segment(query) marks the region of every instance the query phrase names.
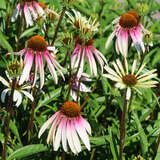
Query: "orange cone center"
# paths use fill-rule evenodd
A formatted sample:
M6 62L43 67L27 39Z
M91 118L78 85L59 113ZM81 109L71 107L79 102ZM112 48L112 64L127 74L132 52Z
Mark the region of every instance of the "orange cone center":
M81 113L81 109L77 103L73 102L66 102L62 105L61 110L61 112L65 115L69 117L78 117Z
M27 48L29 48L35 51L39 51L38 52L42 51L46 51L47 47L47 45L45 39L41 36L37 35L35 36L34 36L28 40L28 43Z
M119 24L124 28L129 28L129 29L137 26L139 22L139 17L137 13L135 12L137 11L129 11L128 13L124 14L120 17Z
M137 79L134 75L130 74L128 74L124 76L123 77L122 79L124 83L128 86L133 86L137 83Z

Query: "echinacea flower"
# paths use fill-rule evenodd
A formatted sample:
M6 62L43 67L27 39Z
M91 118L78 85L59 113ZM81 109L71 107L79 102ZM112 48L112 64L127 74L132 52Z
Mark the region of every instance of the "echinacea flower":
M75 18L74 15L73 17L71 13L67 12L66 13L70 19L69 21L74 27L80 31L85 34L92 34L92 32L94 32L98 31L99 23L95 21L97 20L95 19L94 19L93 23L90 17L87 21L87 18L81 15L81 13L73 9L72 8L73 14L74 12Z
M109 73L107 74L103 74L103 76L112 80L116 82L115 87L122 89L127 88L127 94L126 99L129 100L131 95L131 89L133 89L139 93L141 94L141 93L138 88L147 88L156 87L156 85L158 82L154 80L151 79L157 77L156 69L154 69L150 71L143 72L141 75L141 73L143 70L146 64L142 64L139 68L135 74L137 61L135 59L132 65L132 69L130 73L128 67L128 63L126 59L125 60L125 69L119 59L117 59L116 62L113 62L114 69L110 68L109 66L105 66L104 69Z
M116 36L117 36L115 44L115 47L118 54L120 53L125 57L127 57L128 51L128 42L129 36L128 38L129 34L135 46L139 56L140 58L140 48L142 48L142 51L145 52L145 49L143 40L143 36L142 32L144 29L143 25L141 24L139 15L135 12L137 11L129 11L128 13L124 14L115 21L119 20L119 23L115 26L114 30L109 37L106 43L106 46L105 46L107 49L110 43L116 34Z
M103 54L93 46L93 42L92 38L85 42L84 46L83 47L83 42L81 38L79 37L77 37L76 44L73 52L71 58L71 67L73 68L77 68L80 62L80 68L78 73L78 77L80 77L83 71L84 64L84 60L88 60L86 61L88 62L90 67L90 71L91 75L97 76L97 67L95 59L95 57L101 67L101 71L103 74L103 68L106 63L107 65L107 61Z
M84 143L88 150L90 150L90 145L89 138L88 134L91 135L91 129L90 125L81 115L81 109L77 103L73 102L65 102L62 106L60 110L58 111L44 123L39 132L38 136L40 139L40 137L44 132L49 125L51 125L51 126L47 139L47 143L53 143L54 152L55 151L57 151L60 146L61 141L62 143L63 149L65 152L69 151L68 147L69 145L70 150L75 154L80 152L81 150L81 144L79 139L81 138L82 142Z
M88 74L84 73L82 73L81 77L74 77L74 74L73 77L74 83L73 83L71 91L71 95L75 102L77 99L77 93L79 87L79 91L82 92L90 92L91 91L90 88L86 87L86 85L82 82L85 81L91 81L91 79L90 79Z
M25 90L31 89L31 86L27 85L19 85L17 80L16 79L15 89L13 95L13 101L17 103L15 104L17 107L22 103L22 99L23 95L24 95L30 99L32 102L34 98L33 97L30 93ZM7 93L11 94L9 92L11 91L12 87L12 83L11 76L10 78L7 72L6 73L7 77L9 80L9 82L7 82L4 78L0 76L0 82L7 87L7 88L2 91L1 96L1 100L4 104L5 100ZM18 77L17 78L18 80Z
M34 20L38 18L38 16L43 17L45 16L44 11L40 5L34 0L23 0L26 2L19 2L17 6L16 7L16 8L13 13L12 20L12 22L15 22L16 18L17 20L18 15L24 15L22 14L24 11L24 14L26 22L27 27L32 26L34 21ZM24 4L24 8L23 6Z
M47 44L45 40L42 36L36 35L29 39L28 42L27 47L20 51L21 57L25 54L24 64L24 68L21 75L19 83L20 85L24 83L23 82L28 80L29 78L30 72L34 63L35 65L34 75L34 79L33 86L35 85L37 78L37 72L39 67L40 81L40 88L42 88L44 84L44 60L42 59L45 59L48 67L56 83L58 82L58 77L55 68L56 68L63 78L64 80L63 72L67 71L56 61L55 55L57 51L55 48L56 47L47 47ZM35 60L35 64L34 61L34 59Z

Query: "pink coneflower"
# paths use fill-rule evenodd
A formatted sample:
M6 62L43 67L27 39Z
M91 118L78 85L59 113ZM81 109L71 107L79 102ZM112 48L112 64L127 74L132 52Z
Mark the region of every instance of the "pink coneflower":
M60 145L61 140L62 142L63 149L65 152L69 151L67 145L67 141L71 150L74 154L79 153L81 150L80 138L87 148L89 151L90 149L90 145L88 133L89 134L91 135L91 128L89 124L81 115L81 109L77 103L73 102L65 102L62 106L60 110L57 112L50 118L44 123L39 132L38 137L40 137L44 132L49 125L52 124L47 138L47 143L53 143L54 152L55 151L57 151Z
M47 47L46 41L45 40L42 36L36 35L29 39L27 46L27 47L20 51L21 56L23 56L25 52L26 53L24 61L24 68L22 74L20 78L19 84L21 85L25 81L29 79L30 72L33 64L34 59L35 59L35 63L34 78L33 86L34 86L37 78L37 72L39 67L40 79L40 88L42 88L44 84L44 65L43 58L45 58L48 67L56 83L58 82L58 76L57 76L55 68L59 71L63 78L64 78L63 73L61 72L65 72L65 70L57 61L55 57L55 53L58 51L54 48L56 47Z
M38 18L39 15L41 17L45 15L43 10L41 6L34 0L25 0L24 5L24 7L22 6L23 4L22 2L18 3L17 7L16 8L13 13L12 20L13 23L17 18L19 14L22 15L22 10L24 13L24 14L26 22L27 27L31 26L33 25L33 21Z
M72 68L77 68L79 63L80 59L81 58L81 62L80 67L78 74L78 77L80 77L83 71L84 61L86 59L88 61L90 68L91 75L93 75L97 76L97 67L96 62L94 57L96 57L97 60L100 65L102 73L103 71L103 67L106 63L107 65L107 61L103 54L93 46L93 41L91 37L88 41L86 41L83 47L83 42L81 38L79 37L77 37L76 44L73 52L71 58L71 64ZM82 56L82 59L81 57Z
M118 17L119 22L115 27L114 31L112 33L109 37L106 43L106 47L107 49L110 43L116 34L117 36L115 47L117 52L119 55L119 51L124 57L127 57L128 51L128 34L130 35L134 45L135 45L137 51L140 58L140 47L144 53L145 49L143 41L143 36L142 31L144 28L141 23L140 20L140 18L136 12L137 11L129 11L128 13L124 14L119 18Z

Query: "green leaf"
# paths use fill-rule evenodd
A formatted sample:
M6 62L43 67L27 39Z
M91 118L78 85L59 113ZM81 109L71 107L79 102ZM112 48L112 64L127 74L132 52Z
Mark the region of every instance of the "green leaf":
M61 88L56 89L51 92L48 93L44 95L44 96L43 100L39 100L39 102L36 108L36 109L35 113L41 106L43 106L47 104L60 95L60 94L62 90L62 86ZM66 85L65 87L63 89L65 89Z
M3 48L8 50L8 52L13 52L13 49L6 39L6 38L0 30L0 44Z
M21 34L20 39L26 36L27 37L34 34L32 33L39 28L37 27L39 26L36 26L32 28L26 30Z
M22 146L23 146L21 141L19 133L17 127L15 123L16 122L11 120L10 123L10 128L12 132L17 138L21 145Z
M17 150L10 155L7 159L8 160L12 160L16 158L24 158L28 156L30 156L37 153L47 151L48 148L42 144L34 144L32 145L28 145Z
M112 131L111 127L108 128L109 136L109 141L111 150L113 157L114 160L118 160L118 152L115 139L113 133L112 135Z
M143 155L146 153L147 153L149 144L148 143L147 137L144 131L144 129L143 129L137 114L136 112L133 112L133 116L138 130L140 135L140 139L141 147Z

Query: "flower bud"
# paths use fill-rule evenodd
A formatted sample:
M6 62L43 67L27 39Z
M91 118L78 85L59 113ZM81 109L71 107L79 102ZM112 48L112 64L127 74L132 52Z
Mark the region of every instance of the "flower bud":
M10 77L16 78L20 76L22 71L22 66L20 62L16 59L15 59L11 61L7 64L7 70Z

